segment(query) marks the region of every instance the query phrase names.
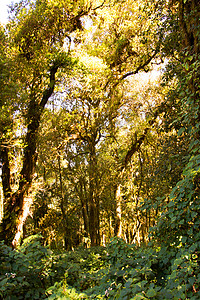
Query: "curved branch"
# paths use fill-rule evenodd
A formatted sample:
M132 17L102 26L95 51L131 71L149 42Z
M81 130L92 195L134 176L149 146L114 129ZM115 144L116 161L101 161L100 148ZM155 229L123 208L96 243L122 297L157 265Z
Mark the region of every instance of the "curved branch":
M148 121L148 124L149 126L145 128L143 133L138 140L136 137L136 141L133 143L132 143L131 147L128 151L126 155L123 163L121 168L121 172L125 170L129 162L130 162L133 155L135 153L139 150L145 139L148 133L151 128L150 126L152 126L155 122L159 114L160 114L164 111L165 107L166 107L164 103L161 105L160 105L154 113L153 118Z
M44 108L48 100L51 96L53 93L55 85L55 76L58 70L59 66L55 65L57 66L52 66L50 70L49 83L48 88L44 91L43 96L39 105L42 108Z
M132 71L125 74L119 79L119 82L132 75L134 75L138 73L139 71L144 70L145 67L150 63L153 58L155 58L155 57L158 52L158 50L154 50L156 51L142 64L137 67L135 71Z

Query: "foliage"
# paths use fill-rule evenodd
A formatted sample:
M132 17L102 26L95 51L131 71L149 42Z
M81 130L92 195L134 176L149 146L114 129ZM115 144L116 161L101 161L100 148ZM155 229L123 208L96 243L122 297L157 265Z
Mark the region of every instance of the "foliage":
M13 250L1 242L0 251L1 252L0 259L1 266L0 275L0 294L2 299L45 299L44 279L44 275L43 273L45 265L45 262L48 256L48 249L43 247L40 242L42 237L38 235L35 236L32 236L26 239L21 247L17 250Z
M0 155L2 170L2 183L5 200L3 221L1 225L1 237L8 245L13 239L15 248L20 234L29 235L18 248L12 250L1 241L0 248L0 298L5 299L195 299L200 299L200 276L199 272L200 254L200 207L199 203L200 187L200 132L199 79L200 71L199 54L200 50L199 9L198 0L153 1L95 1L90 3L86 1L22 1L13 7L13 15L5 30L1 26L0 37L0 66L3 71L0 77L1 108L0 127ZM154 66L164 60L161 80L140 84L145 77L144 72L159 72ZM39 232L44 236L30 235ZM41 243L50 247L53 253ZM100 246L84 249L89 246Z
M81 248L74 251L59 254L53 253L41 245L42 237L37 235L28 238L18 250L12 250L1 242L1 260L0 291L2 299L108 299L199 299L200 293L199 288L200 280L198 264L198 246L193 245L185 248L173 246L153 248L153 246L143 247L126 244L122 239L116 238L112 239L106 247L96 247L88 249Z
M184 252L174 247L154 249L150 247L146 248L139 248L133 245L127 245L123 240L114 238L106 248L106 256L103 260L103 266L96 274L96 278L99 277L98 281L94 280L90 283L91 287L81 286L78 290L84 291L85 295L79 294L84 299L172 299L199 299L199 294L198 287L199 283L197 254L196 256L191 248ZM68 276L62 283L62 285L54 284L53 290L54 299L59 299L54 296L59 295L64 297L65 291L69 292L72 286L76 286L76 282L68 284ZM89 276L86 272L85 276Z
M50 299L66 299L71 300L69 299L75 300L84 299L88 299L87 295L83 293L78 293L75 288L71 288L66 285L62 282L61 283L57 283L52 287L50 287L47 291L47 293L52 294L47 298Z

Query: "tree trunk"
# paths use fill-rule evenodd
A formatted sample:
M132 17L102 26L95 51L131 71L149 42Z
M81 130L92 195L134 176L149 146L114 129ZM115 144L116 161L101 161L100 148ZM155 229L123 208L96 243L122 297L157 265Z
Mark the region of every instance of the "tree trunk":
M86 234L88 237L89 233L89 220L88 203L87 203L88 201L86 197L86 189L85 185L84 178L80 177L79 182L80 188L78 192L81 203L82 211L84 226L84 235Z
M27 128L27 132L25 140L23 163L22 169L20 173L19 185L18 190L14 193L10 195L9 194L11 190L9 182L9 189L8 186L9 175L8 174L4 181L2 181L3 185L3 190L7 193L4 194L5 202L5 206L4 211L5 211L0 230L0 239L5 241L6 244L11 245L15 248L19 244L23 231L23 225L28 215L31 204L33 199L29 198L29 194L34 176L37 157L36 149L37 145L38 127L39 129L41 115L48 100L51 96L53 92L55 84L55 75L58 69L58 66L53 66L50 70L49 84L47 88L44 92L41 101L38 103L34 97L30 99L27 115L28 124ZM2 159L4 159L3 165L7 166L7 173L11 174L9 173L6 159L3 155Z
M9 155L9 150L6 144L3 144L0 149L0 155L2 162L2 180L3 194L5 198L11 197L10 196L11 192L10 179L10 172Z
M88 200L89 208L89 231L91 242L91 246L96 246L100 245L100 233L99 208L99 195L98 197L99 189L98 178L97 164L97 160L95 148L95 143L91 143L93 142L91 140L90 150L89 171L89 202Z
M122 235L121 213L121 199L122 201L121 194L121 184L123 176L123 175L129 164L133 155L139 150L145 139L150 129L150 127L146 127L148 128L145 128L143 133L138 140L137 137L134 143L133 142L125 157L119 170L118 178L115 180L119 183L116 187L115 197L116 201L115 221L115 226L114 230L115 236L121 237ZM163 106L156 111L155 112L153 118L148 121L149 125L152 126L160 112L162 112L163 108Z
M60 153L58 153L58 167L59 173L60 189L60 193L57 194L60 194L60 207L62 215L62 222L64 230L64 244L65 250L72 250L72 241L70 232L68 227L68 223L66 211L64 205L65 207L65 197L63 187L62 173L61 166Z
M122 238L122 221L121 223L122 215L122 211L121 204L122 200L121 189L121 184L119 184L116 191L116 214L115 227L114 231L115 235L116 236L120 238Z

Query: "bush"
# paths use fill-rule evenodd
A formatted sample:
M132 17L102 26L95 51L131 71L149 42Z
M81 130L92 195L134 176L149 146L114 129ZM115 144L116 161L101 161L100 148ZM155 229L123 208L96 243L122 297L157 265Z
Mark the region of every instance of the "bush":
M13 250L9 247L3 244L3 242L0 243L0 263L1 267L0 272L0 294L2 299L13 299L45 299L45 289L46 289L44 281L45 277L43 271L44 271L46 262L48 258L48 252L47 248L43 247L40 242L41 236L37 235L26 239L21 247L17 250Z
M114 238L103 251L99 261L91 260L91 250L77 251L68 255L68 261L71 255L77 259L76 264L76 268L72 268L70 273L66 273L66 278L49 289L48 291L52 296L48 299L68 299L70 293L74 293L73 299L118 299L122 300L135 299L157 299L161 300L166 299L200 299L198 288L200 275L198 269L198 255L195 254L196 248L193 249L184 247L177 247L173 246L154 248L149 246L145 247L137 247L134 245L127 245L122 239Z
M200 299L199 246L198 242L191 245L186 245L181 242L178 246L172 245L164 245L157 248L152 246L140 247L126 244L122 239L117 238L113 238L106 248L102 247L96 247L89 249L80 248L74 251L57 254L50 253L48 249L41 245L41 237L37 235L26 239L21 247L17 250L13 250L0 242L0 298L5 300L26 299L118 299L122 300L135 299L159 299L157 300L170 299L176 300L183 299L189 299L194 300Z

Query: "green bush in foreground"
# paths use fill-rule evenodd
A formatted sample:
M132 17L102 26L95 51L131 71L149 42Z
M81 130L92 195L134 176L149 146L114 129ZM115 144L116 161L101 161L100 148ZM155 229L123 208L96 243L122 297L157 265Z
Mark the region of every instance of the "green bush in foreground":
M45 299L45 290L44 285L45 277L43 273L45 265L45 263L48 258L48 249L42 246L40 242L41 240L41 236L37 235L26 239L22 245L19 250L13 250L5 245L1 241L0 246L0 297L3 299Z
M138 247L126 244L122 239L115 238L105 247L100 247L88 249L77 249L76 251L57 254L53 254L45 247L41 246L41 237L37 235L25 240L23 244L17 251L13 250L1 243L0 246L0 298L5 300L24 299L117 299L125 300L130 299L178 299L200 299L200 277L198 257L199 249L198 242L193 246L164 246L156 249L150 246L144 247Z
M200 293L198 289L200 277L198 269L198 262L197 249L193 248L181 248L169 247L154 249L150 247L140 248L132 245L128 245L121 239L114 238L104 251L106 255L102 257L101 261L102 265L101 269L95 271L91 266L94 262L89 263L87 260L89 273L85 273L87 270L87 263L84 268L80 270L79 276L72 286L71 279L67 277L61 282L56 284L47 291L51 295L49 299L71 299L91 299L122 299L120 300L132 299L200 299ZM83 285L83 279L84 273L87 285ZM75 291L72 287L80 287Z

